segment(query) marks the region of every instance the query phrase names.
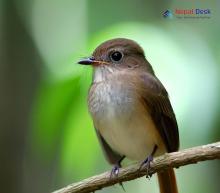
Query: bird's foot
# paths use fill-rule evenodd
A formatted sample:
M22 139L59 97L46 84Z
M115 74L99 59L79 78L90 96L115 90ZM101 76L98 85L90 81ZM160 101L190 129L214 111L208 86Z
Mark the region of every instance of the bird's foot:
M123 155L113 167L111 171L110 178L115 177L117 177L119 173L119 169L121 168L121 164L122 160L126 157L124 156Z
M147 171L147 173L146 178L151 179L149 178L153 175L151 174L149 174L150 166L151 162L153 161L153 157L158 147L159 146L155 145L152 152L141 164L139 168L139 171L142 167L146 167Z
M111 179L115 177L118 177L119 172L120 168L120 166L118 165L114 165L114 166L111 171L110 178ZM125 189L122 183L123 182L119 182L119 184L122 188L125 193Z
M114 166L111 171L110 178L110 179L114 177L117 177L119 173L120 166L118 165L114 165Z
M146 177L149 178L152 176L150 174L149 176L150 165L153 160L153 156L151 155L149 155L141 164L139 168L140 170L142 167L146 167L147 171L147 173Z
M119 171L121 167L121 163L122 161L125 157L126 156L122 156L117 163L118 164L115 164L111 171L110 178L111 179L115 177L118 177ZM122 183L123 182L119 182L119 184L122 188L124 191L125 193L125 189Z

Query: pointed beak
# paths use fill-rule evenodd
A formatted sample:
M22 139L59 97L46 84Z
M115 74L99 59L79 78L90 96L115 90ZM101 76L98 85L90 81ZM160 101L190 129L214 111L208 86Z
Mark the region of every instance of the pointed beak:
M83 59L79 61L78 60L78 64L87 65L92 65L96 66L104 64L110 64L108 62L96 60L95 59L92 55L91 57L84 59Z
M90 65L95 63L96 62L94 57L88 57L90 58L83 59L79 61L78 60L78 64L86 65Z

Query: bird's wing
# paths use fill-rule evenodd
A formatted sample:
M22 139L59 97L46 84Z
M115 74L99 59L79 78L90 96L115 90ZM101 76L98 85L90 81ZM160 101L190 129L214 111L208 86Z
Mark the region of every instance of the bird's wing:
M111 164L118 164L118 162L125 156L122 156L113 151L111 148L104 139L101 135L97 129L95 129L100 143L102 147L102 149L106 158L109 162Z
M168 152L170 152L177 151L179 147L179 138L178 127L174 112L169 99L168 94L166 90L160 81L154 76L148 73L143 73L140 77L141 79L142 95L141 94L143 103L146 107L151 115L152 118L154 123L160 134L165 143Z

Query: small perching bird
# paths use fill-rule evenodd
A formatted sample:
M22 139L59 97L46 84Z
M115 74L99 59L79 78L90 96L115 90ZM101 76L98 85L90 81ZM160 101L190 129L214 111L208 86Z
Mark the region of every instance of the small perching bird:
M141 167L144 166L150 167L150 163L153 159L153 156L161 155L167 152L177 151L179 147L179 138L177 122L166 90L155 74L152 67L145 57L143 49L135 42L131 40L122 38L118 38L104 42L96 48L91 57L82 60L78 62L79 64L92 65L93 69L93 80L89 91L88 104L89 108L97 134L107 159L113 165L112 174L117 175L121 166L121 161L126 157L132 160L141 161ZM159 173L158 176L161 193L178 193L174 170L170 168Z

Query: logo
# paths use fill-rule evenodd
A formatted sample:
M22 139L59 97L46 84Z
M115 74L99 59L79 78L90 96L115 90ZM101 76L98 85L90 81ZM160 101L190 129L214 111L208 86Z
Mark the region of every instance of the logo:
M176 8L175 10L171 11L172 10L167 10L163 12L162 16L165 18L173 18L173 17L177 19L185 19L202 18L210 18L211 16L211 10L209 9L200 9L198 8L194 9L196 8L188 9L178 9Z
M163 17L166 18L172 18L173 15L171 11L170 10L166 10L163 14Z

